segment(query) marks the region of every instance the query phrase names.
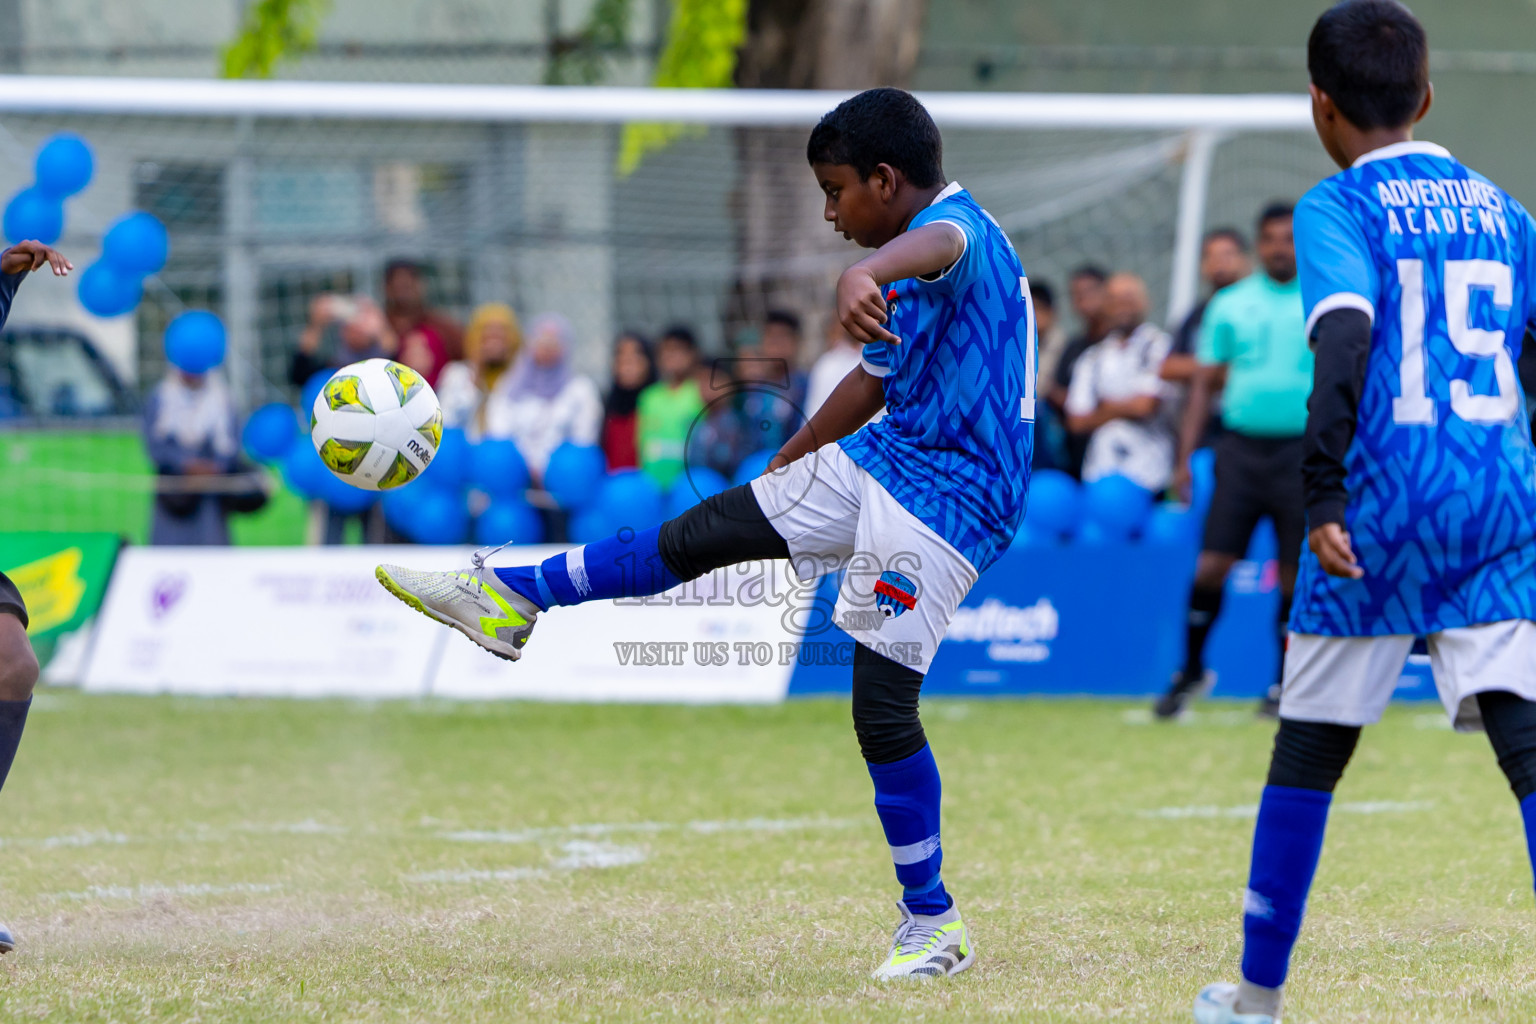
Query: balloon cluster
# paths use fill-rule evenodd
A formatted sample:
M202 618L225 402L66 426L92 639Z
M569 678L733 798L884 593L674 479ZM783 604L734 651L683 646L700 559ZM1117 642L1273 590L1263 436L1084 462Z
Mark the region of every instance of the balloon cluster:
M90 183L94 170L94 159L88 144L76 134L60 133L45 141L35 157L35 182L16 194L6 205L3 216L3 233L7 241L14 244L26 240L35 240L48 245L56 243L62 235L64 226L64 200L80 192Z
M163 224L148 212L134 211L120 218L110 227L103 239L101 258L82 273L77 291L81 304L94 315L106 319L132 312L142 299L144 279L164 268L169 256L169 236Z
M1171 504L1154 505L1152 493L1122 475L1107 476L1082 485L1063 472L1052 470L1037 471L1031 480L1026 514L1013 543L1028 546L1052 545L1070 542L1087 545L1141 541L1150 544L1192 546L1199 541L1199 533L1214 487L1213 456L1203 449L1191 458L1192 498L1189 507Z

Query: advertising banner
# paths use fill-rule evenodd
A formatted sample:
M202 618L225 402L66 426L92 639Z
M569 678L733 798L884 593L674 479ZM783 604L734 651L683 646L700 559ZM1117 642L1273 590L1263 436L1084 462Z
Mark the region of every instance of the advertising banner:
M121 539L114 533L61 533L19 532L0 534L0 570L13 580L27 605L30 621L28 632L35 644L77 629L95 614L103 599Z

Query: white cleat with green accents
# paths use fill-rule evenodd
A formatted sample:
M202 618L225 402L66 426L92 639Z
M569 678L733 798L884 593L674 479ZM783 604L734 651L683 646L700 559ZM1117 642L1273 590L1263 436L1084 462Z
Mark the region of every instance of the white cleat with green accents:
M381 565L376 568L376 577L386 590L412 608L461 632L487 651L507 660L518 660L537 619L538 607L502 583L492 570L477 564L471 568L456 572L417 571L394 565Z
M975 956L965 925L955 904L939 916L913 915L902 901L897 902L903 917L894 934L888 959L872 975L877 980L924 979L954 975L972 966Z

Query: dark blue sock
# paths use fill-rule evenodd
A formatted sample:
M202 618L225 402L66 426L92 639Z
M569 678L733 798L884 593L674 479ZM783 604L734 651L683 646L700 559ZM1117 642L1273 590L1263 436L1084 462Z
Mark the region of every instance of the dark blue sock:
M1525 797L1520 803L1521 814L1524 822L1529 856L1533 867L1533 874L1536 874L1536 792Z
M1310 888L1321 851L1332 794L1324 791L1269 785L1263 791L1254 837L1249 881L1244 903L1244 948L1241 976L1252 984L1278 989L1285 982L1290 954L1299 933Z
M0 701L0 787L2 789L19 745L31 702L30 698L24 701Z
M940 840L941 783L937 767L929 746L925 745L918 752L897 762L867 765L875 790L875 805L891 851L898 880L904 888L903 902L912 914L935 915L943 912L953 903L941 881L942 850Z
M502 582L544 609L554 605L571 605L588 601L648 596L668 590L682 581L664 565L659 553L659 526L638 532L626 527L611 538L574 548L548 559L539 566L499 568L493 570Z

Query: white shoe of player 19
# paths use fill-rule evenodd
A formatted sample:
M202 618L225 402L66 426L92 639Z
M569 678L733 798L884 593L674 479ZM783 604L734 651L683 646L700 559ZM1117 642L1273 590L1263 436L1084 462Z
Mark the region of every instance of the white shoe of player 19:
M15 946L15 941L12 934L6 925L0 922L0 954L12 951Z
M894 933L891 950L886 962L872 975L877 980L911 978L921 979L954 975L971 966L975 956L966 927L955 904L939 916L913 915L902 901L897 902L903 918Z
M481 647L506 660L517 661L537 619L538 607L506 586L477 558L473 568L457 572L424 572L391 565L379 565L375 576L386 590L412 608L463 633Z
M1237 1013L1235 1007L1239 986L1231 983L1216 983L1205 987L1197 996L1192 1010L1195 1024L1278 1024L1280 1017L1265 1013Z

